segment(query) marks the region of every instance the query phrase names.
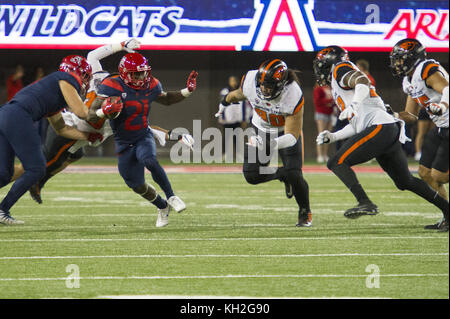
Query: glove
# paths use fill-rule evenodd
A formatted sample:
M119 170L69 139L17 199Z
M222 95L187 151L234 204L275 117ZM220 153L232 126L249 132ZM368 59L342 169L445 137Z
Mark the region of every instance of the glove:
M140 42L137 40L133 38L122 42L121 41L122 49L123 50L129 53L133 53L135 52L134 49L139 49L140 47Z
M217 113L215 115L216 118L222 116L223 113L226 107L226 105L225 107L222 103L220 104L219 105L219 109Z
M113 119L117 117L120 113L123 107L123 104L120 97L109 97L103 102L102 107L102 111L104 115L108 118Z
M262 137L258 135L252 135L254 136L250 136L248 140L247 145L260 149L263 149L264 147L264 142Z
M319 145L331 143L335 142L335 139L334 134L326 130L319 133L319 134L316 139L316 143Z
M198 75L198 71L197 73L194 69L190 74L187 81L187 88L189 92L193 92L196 88L196 79Z
M179 141L187 146L192 150L194 150L193 147L193 146L195 142L194 138L189 134L182 134L181 139Z
M446 106L440 103L431 103L427 106L426 110L434 115L438 115L439 116L443 114L446 110Z
M389 114L394 115L394 112L392 108L389 104L384 104L385 108L386 108L386 112Z
M342 111L339 116L339 120L343 121L344 120L350 120L355 116L357 115L356 112L353 107L353 104L349 106Z
M91 145L96 143L97 141L101 143L103 140L103 135L99 133L88 133L88 140L90 144Z

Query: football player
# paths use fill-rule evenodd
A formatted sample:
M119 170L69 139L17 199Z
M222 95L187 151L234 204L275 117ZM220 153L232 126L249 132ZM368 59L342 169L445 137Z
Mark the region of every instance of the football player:
M442 223L441 231L448 231L448 202L422 180L411 175L407 164L407 160L401 146L407 139L404 128L404 122L387 113L385 105L366 75L362 72L349 60L347 51L339 46L329 46L319 52L313 62L314 72L319 85L331 84L333 96L341 112L340 117L349 119L349 124L342 129L334 133L326 131L319 133L317 140L317 144L330 143L342 139L349 138L334 156L328 161L327 166L343 182L359 202L356 207L346 210L344 215L348 218L357 218L364 215L374 215L378 213L378 208L368 197L351 167L375 158L386 173L391 177L398 189L411 191L433 204L442 211L446 223Z
M446 70L435 60L426 58L426 49L418 40L406 38L400 41L394 46L390 54L390 67L395 77L403 77L403 90L407 95L407 101L404 111L399 113L393 112L395 117L400 118L408 123L413 123L417 121L421 109L426 110L435 126L426 136L422 145L421 156L419 163L419 176L443 197L448 199L446 190L444 185L449 182L449 82L449 76ZM426 229L438 229L443 220L435 224L425 226Z
M94 142L102 136L98 134L82 132L66 125L60 111L67 106L80 118L86 118L89 110L80 97L88 87L92 72L92 68L85 58L77 55L71 55L63 59L58 71L52 73L19 91L12 100L0 108L0 188L9 183L14 171L14 157L18 157L24 168L24 174L16 180L6 196L0 204L0 223L10 225L24 223L11 217L10 210L17 201L31 186L42 178L45 173L46 161L42 150L41 139L33 123L47 116L50 123L59 135L76 140L87 140Z
M279 59L264 61L257 70L250 70L243 76L240 87L224 96L215 117L220 116L228 105L247 99L253 108L252 124L255 131L254 135L250 137L244 152L243 174L247 182L251 184L257 184L277 179L285 183L288 198L295 197L299 210L297 227L310 227L312 223L312 217L309 200L309 187L302 174L303 154L303 137L302 133L304 97L294 70L289 70L285 62ZM274 154L278 152L284 165L273 171L267 170L270 160L264 153ZM250 154L256 154L253 158Z
M50 128L47 133L43 151L47 161L45 176L37 183L30 188L30 195L37 203L42 204L41 191L48 180L63 170L69 165L81 159L84 155L83 148L89 142L70 139L57 135L54 130ZM100 60L113 54L120 51L132 52L140 47L140 43L135 39L130 39L121 43L106 45L98 48L88 53L87 60L92 67L93 74L86 97L85 104L90 108L96 97L96 89L103 79L111 75L102 69ZM90 146L98 146L112 134L111 128L108 122L102 119L94 123L78 118L73 112L65 111L62 115L67 125L86 132L99 133L103 138ZM193 139L190 135L184 134L180 136L180 141L189 146L193 143ZM23 174L23 166L19 164L15 168L13 181ZM159 139L160 144L164 144L166 140L178 141L178 136L172 136L171 140L168 135L164 143ZM165 137L167 130L160 128L151 131L159 132Z
M168 224L169 213L172 207L178 212L183 211L186 207L185 203L177 196L175 196L170 183L165 172L157 160L155 142L152 132L148 126L148 115L152 101L167 105L179 102L192 94L196 87L197 72L192 71L187 80L187 88L177 91L164 92L158 79L152 76L151 69L147 59L139 53L128 53L121 60L119 64L119 76L105 78L97 90L97 97L89 111L88 119L97 121L104 117L109 118L115 141L116 151L118 155L118 166L119 172L127 185L135 192L153 204L158 208L158 215L155 227L162 227ZM151 172L153 180L159 185L166 195L167 201L161 197L151 185L145 182L145 167ZM111 97L120 97L121 102L112 103L110 108L101 107L105 99L111 99ZM124 109L119 113L121 104Z

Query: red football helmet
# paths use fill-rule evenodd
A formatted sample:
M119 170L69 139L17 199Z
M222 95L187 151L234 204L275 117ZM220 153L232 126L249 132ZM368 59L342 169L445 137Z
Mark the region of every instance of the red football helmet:
M148 63L148 60L142 55L138 53L129 53L123 56L119 64L119 70L120 78L129 86L134 89L142 89L147 87L151 80L151 68Z
M88 63L86 58L78 55L69 55L64 58L59 66L59 70L63 72L68 72L68 73L72 72L79 76L82 82L83 88L87 88L92 75L92 66Z

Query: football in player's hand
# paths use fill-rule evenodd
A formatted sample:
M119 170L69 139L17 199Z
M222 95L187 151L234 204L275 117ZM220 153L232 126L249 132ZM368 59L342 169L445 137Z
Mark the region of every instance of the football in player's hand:
M102 110L106 118L110 119L114 119L118 117L123 107L123 103L120 96L112 96L107 98L106 98L102 104Z

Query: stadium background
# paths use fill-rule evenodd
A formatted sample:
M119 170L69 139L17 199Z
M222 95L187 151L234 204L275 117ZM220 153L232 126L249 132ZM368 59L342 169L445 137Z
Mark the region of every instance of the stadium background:
M153 73L162 83L165 90L177 90L185 87L187 77L192 69L198 70L199 74L196 93L181 103L170 106L165 106L155 103L151 106L150 123L166 128L185 127L192 133L192 121L198 119L202 121L202 128L211 127L220 127L214 115L218 107L220 90L226 85L228 76L233 74L242 76L247 70L257 68L263 60L276 57L285 60L289 67L300 70L302 86L305 98L304 132L305 150L305 159L315 158L316 154L315 139L317 132L314 116L313 94L314 78L312 70L312 61L315 53L307 52L262 52L194 51L152 51L146 50L141 52L149 58ZM33 76L37 66L43 66L47 74L55 70L63 57L72 53L86 55L88 50L9 50L0 50L0 91L1 103L5 102L6 98L5 85L7 76L13 72L15 65L22 64L26 70L27 76ZM353 60L364 58L370 62L370 71L377 82L377 91L385 101L398 111L404 107L406 97L401 88L401 80L394 78L388 69L389 57L388 52L349 52ZM103 67L109 71L114 72L123 53L118 53L101 61ZM428 53L429 57L437 59L448 71L448 53ZM114 156L113 139L109 138L103 145L103 156ZM168 156L169 148L158 147L161 156ZM88 148L86 153L93 156L98 155L98 150Z

